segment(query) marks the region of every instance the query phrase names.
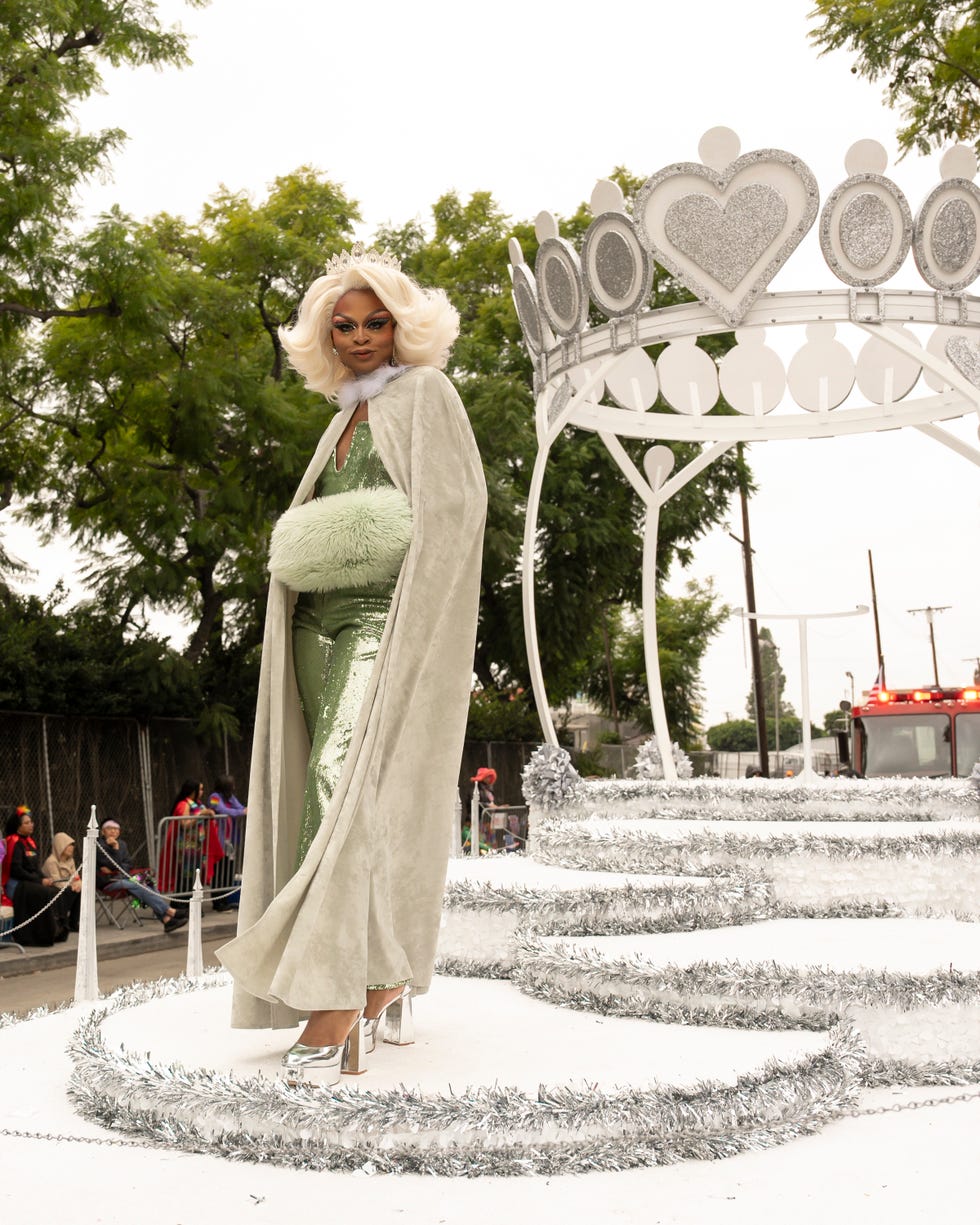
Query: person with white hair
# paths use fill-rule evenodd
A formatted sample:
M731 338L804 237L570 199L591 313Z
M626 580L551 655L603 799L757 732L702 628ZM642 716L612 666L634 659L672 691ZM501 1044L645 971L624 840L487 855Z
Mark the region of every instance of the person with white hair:
M333 259L305 294L293 326L279 332L289 358L311 389L339 404L293 499L271 534L271 574L250 782L238 937L217 953L235 980L232 1024L239 1027L289 1027L307 1021L298 1041L282 1059L286 1080L336 1084L342 1071L361 1072L384 1016L387 1038L408 1043L408 993L424 994L432 975L472 672L486 496L482 465L465 409L442 371L458 331L458 315L443 291L423 289L402 272L391 255L356 248Z

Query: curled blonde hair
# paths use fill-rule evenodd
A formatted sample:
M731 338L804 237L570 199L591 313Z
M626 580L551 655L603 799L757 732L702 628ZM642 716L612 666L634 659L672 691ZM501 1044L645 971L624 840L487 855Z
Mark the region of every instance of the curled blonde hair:
M397 268L365 261L319 277L311 285L302 299L293 327L279 329L279 336L293 366L303 377L307 386L334 400L340 386L353 376L334 353L330 337L332 316L339 298L351 289L367 289L374 292L395 320L394 362L405 365L427 365L442 369L447 363L450 349L459 332L459 316L443 289L424 289Z

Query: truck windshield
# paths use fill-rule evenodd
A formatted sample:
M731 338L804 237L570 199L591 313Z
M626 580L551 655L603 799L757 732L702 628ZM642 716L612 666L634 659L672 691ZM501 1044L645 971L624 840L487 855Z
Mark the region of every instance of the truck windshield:
M951 772L951 729L949 715L936 713L915 714L874 717L865 717L862 721L865 740L863 774L867 777L894 776L949 776Z
M956 718L957 760L957 776L966 777L971 774L974 766L980 759L980 712L959 714Z

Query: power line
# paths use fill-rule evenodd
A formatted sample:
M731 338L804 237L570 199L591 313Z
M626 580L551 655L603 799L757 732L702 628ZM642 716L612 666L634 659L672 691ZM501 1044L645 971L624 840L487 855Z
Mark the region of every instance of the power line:
M906 610L911 614L917 614L921 613L925 615L929 629L933 665L934 669L934 684L939 687L938 667L935 643L934 624L934 614L948 610L953 606L941 606L937 607L927 606L928 607Z

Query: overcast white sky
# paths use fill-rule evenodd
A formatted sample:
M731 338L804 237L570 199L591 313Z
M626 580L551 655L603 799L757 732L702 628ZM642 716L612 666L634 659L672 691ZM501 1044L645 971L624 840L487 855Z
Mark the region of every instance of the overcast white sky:
M130 136L109 183L91 185L83 203L92 214L115 202L138 217L165 210L194 216L219 184L260 194L273 178L305 163L323 170L361 203L364 239L381 223L423 219L441 192L487 190L518 220L544 209L567 215L617 164L647 176L670 161L696 160L699 137L721 123L739 132L743 151L776 146L800 155L816 174L823 200L844 175L843 154L859 137L880 140L894 163L896 116L881 103L881 89L852 76L847 55L817 58L807 41L809 0L708 1L678 6L628 0L588 9L503 0L481 7L440 0L346 6L317 0L215 0L206 11L188 10L180 0L163 0L157 8L191 34L193 66L185 71L109 71L105 92L79 114L83 127L121 126ZM764 613L834 612L870 602L867 550L874 554L888 680L895 685L930 682L932 669L926 620L907 609L950 605L935 621L941 682L967 683L980 653L980 570L974 560L980 525L980 471L920 434L904 431L854 439L756 445L749 454L760 490L751 503L758 608ZM852 671L859 694L876 671L873 627L868 617L810 624L811 702L817 720L851 691L845 672ZM743 714L751 677L741 623L735 619L712 646L704 664L705 724ZM745 604L739 546L721 529L698 544L694 566L671 577L670 589L679 592L688 577L713 577L720 596L733 607ZM772 288L838 288L821 259L815 226ZM936 156L888 166L914 210L939 178ZM794 623L771 623L788 679L787 698L800 708L797 635ZM43 589L71 556L54 545L38 581ZM909 256L893 283L925 289ZM976 415L953 425L959 436L977 442ZM737 508L732 508L732 530L742 534Z

